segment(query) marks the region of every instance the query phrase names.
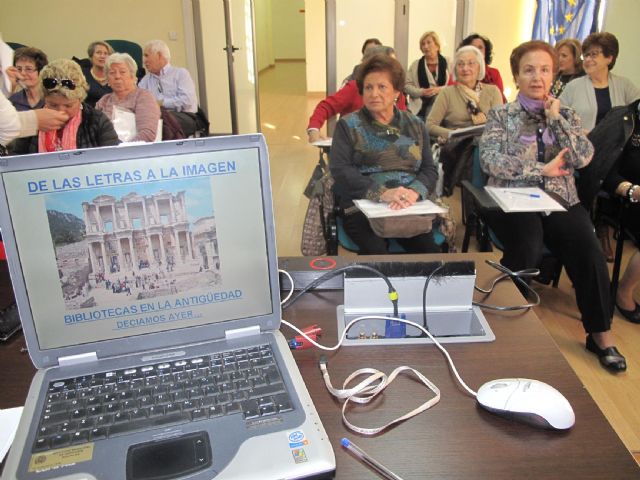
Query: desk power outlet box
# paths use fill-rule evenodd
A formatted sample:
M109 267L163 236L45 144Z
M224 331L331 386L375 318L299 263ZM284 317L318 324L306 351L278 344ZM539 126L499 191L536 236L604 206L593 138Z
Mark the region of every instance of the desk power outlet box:
M423 313L423 292L426 279L442 264L438 262L412 262L408 263L392 262L366 263L382 272L388 277L398 294L398 313L400 317L424 326L438 341L447 343L482 342L494 341L495 337L480 309L472 305L476 275L474 263L470 261L446 262L443 268L435 273L428 286L426 298L426 324ZM358 317L370 315L389 317L393 316L393 307L388 296L388 286L382 278L365 270L355 270L344 273L344 304L337 308L338 328L340 335L349 322ZM386 320L368 319L355 323L347 333L344 345L388 345L414 343L433 343L416 327L407 324L404 336L399 333L403 330Z
M295 290L301 290L321 276L327 273L355 262L350 262L341 257L280 257L278 260L279 269L287 271L293 279ZM344 285L343 280L343 275L337 275L314 288L317 290L342 290ZM281 290L288 291L291 287L291 283L288 277L280 272L279 277Z

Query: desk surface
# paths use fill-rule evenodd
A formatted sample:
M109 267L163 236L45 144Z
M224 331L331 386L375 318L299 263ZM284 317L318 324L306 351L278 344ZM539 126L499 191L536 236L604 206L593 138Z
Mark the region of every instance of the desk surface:
M337 352L327 354L332 383L337 387L357 368L372 367L388 372L401 364L418 369L441 389L441 401L429 410L375 437L363 437L346 430L341 419L341 406L326 390L317 364L322 351L314 350L296 351L294 355L334 448L337 462L336 479L378 478L375 473L340 448L340 437L348 437L404 479L571 478L640 478L640 469L557 348L553 340L533 312L502 314L484 312L497 338L493 343L451 344L446 346L465 381L475 390L487 380L509 377L535 378L553 385L568 398L576 414L576 425L567 432L541 430L495 416L478 407L475 401L458 386L442 355L434 346L344 347ZM401 377L372 405L355 407L348 412L349 418L358 425L372 427L382 425L421 404L431 395L420 383ZM25 340L19 336L0 346L0 408L18 406L24 402L34 370L27 353L20 352ZM284 318L300 326L317 323L323 327L325 345L334 345L337 333L335 306L342 301L342 293L334 290L308 294L284 312ZM522 300L510 281L500 284L491 299L495 303L508 304ZM470 255L449 255L447 259L475 259L480 284L485 285L495 276L494 271L485 265L480 254ZM283 325L283 332L288 337L293 334Z

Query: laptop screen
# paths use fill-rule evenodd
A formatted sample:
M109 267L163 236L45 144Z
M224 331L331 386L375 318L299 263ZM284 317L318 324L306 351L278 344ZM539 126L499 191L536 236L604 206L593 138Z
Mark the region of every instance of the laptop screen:
M258 147L241 149L159 156L120 161L5 172L3 178L12 226L39 346L44 350L271 314L273 310L269 279L267 242Z

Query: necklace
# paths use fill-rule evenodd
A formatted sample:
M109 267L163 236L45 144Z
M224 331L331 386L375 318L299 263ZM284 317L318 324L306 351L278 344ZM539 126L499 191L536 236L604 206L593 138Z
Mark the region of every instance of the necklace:
M102 85L104 85L105 84L107 79L106 76L100 76L95 73L94 68L93 66L90 71L90 72L92 76L96 81Z

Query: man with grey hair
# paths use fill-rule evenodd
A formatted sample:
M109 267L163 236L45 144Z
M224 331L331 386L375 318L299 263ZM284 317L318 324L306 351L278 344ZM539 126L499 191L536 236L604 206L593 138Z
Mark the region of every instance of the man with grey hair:
M140 81L138 86L149 91L154 95L160 106L171 111L180 124L186 136L194 134L198 127L196 112L198 107L195 85L189 73L185 68L175 67L170 64L170 51L166 43L161 40L153 40L146 43L143 50L143 62L147 73Z

